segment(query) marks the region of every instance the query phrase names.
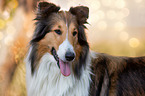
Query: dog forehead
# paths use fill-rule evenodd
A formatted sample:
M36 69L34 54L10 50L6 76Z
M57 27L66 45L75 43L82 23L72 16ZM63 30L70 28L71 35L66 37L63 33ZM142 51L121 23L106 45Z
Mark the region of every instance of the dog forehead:
M73 28L78 26L76 18L74 15L67 11L59 11L58 13L54 13L50 16L48 24L49 23L54 29L54 27L57 28L55 27L60 28L68 28L72 27L70 28L74 27Z
M68 11L59 11L58 14L64 19L69 21L70 20L76 17Z
M77 21L75 16L68 11L59 11L57 14L60 16L55 15L57 16L59 20L58 21L60 20L61 21L62 21L66 24L68 24L68 27L71 23L75 23L73 24L77 25Z

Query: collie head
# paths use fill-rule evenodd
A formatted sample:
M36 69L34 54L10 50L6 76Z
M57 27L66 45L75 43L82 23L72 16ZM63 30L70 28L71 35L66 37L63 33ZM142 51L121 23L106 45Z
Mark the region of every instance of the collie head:
M81 76L81 72L83 67L85 68L86 64L86 60L88 55L89 47L84 30L86 28L84 24L87 23L88 15L89 11L88 7L82 6L72 7L67 11L59 11L60 7L48 2L40 2L38 6L38 11L35 19L36 21L36 28L32 39L30 43L30 45L32 49L30 53L29 60L31 64L31 73L34 74L38 69L40 65L40 61L43 56L47 53L51 54L57 62L57 66L60 70L61 73L65 76L69 76L70 74L74 74L74 76L79 77Z

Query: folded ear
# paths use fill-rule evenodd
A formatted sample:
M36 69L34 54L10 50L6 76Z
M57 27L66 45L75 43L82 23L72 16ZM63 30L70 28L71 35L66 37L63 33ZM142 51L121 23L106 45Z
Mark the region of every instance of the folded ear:
M87 21L89 13L89 8L85 6L78 6L76 7L71 7L69 11L70 12L77 17L78 23L81 25L85 23L87 23Z
M58 12L60 8L61 7L54 5L56 4L45 2L40 2L38 5L38 9L37 18L40 18L38 19L43 18L49 16L50 14L54 12Z

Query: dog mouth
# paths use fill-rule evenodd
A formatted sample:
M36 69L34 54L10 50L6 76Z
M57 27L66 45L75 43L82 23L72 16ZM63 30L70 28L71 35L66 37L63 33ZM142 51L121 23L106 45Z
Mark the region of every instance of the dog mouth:
M51 52L53 56L57 62L57 64L60 69L61 73L65 76L69 76L71 73L70 66L70 62L65 62L59 58L54 47L53 47L51 51Z

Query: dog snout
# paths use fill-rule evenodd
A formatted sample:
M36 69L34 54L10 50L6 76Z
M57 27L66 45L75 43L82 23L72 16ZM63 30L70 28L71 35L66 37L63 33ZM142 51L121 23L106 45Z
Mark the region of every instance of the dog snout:
M72 52L68 51L67 53L66 51L65 57L67 61L72 61L75 57L75 56L74 52Z

